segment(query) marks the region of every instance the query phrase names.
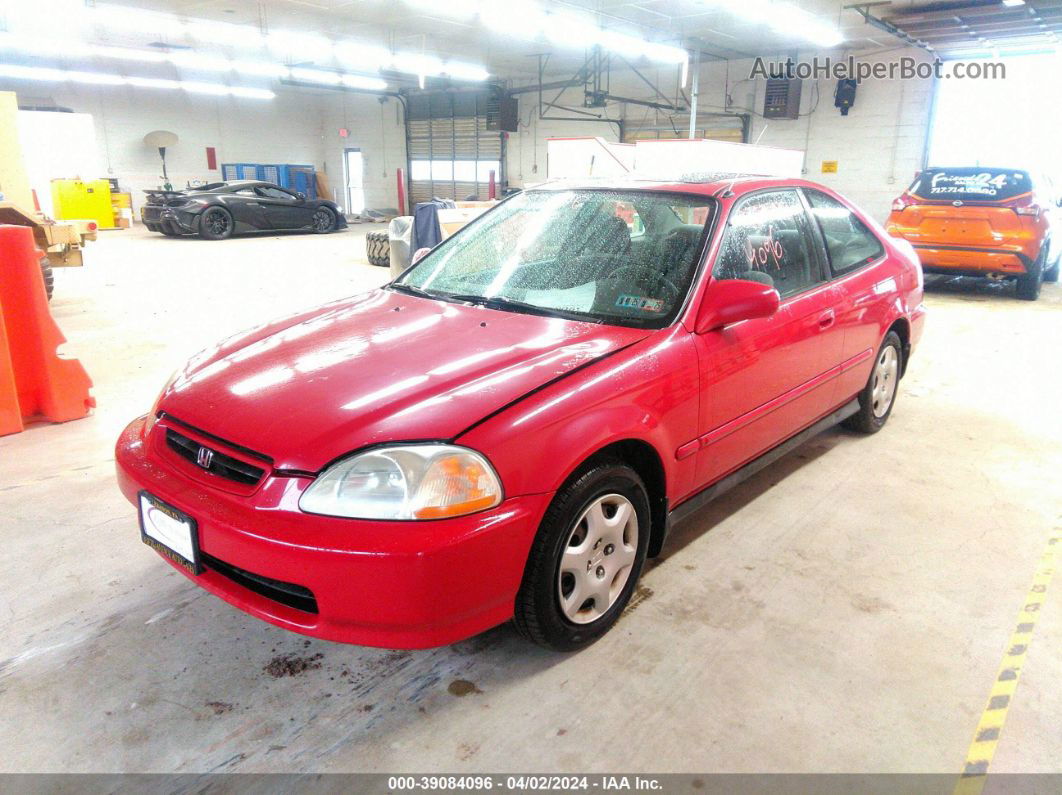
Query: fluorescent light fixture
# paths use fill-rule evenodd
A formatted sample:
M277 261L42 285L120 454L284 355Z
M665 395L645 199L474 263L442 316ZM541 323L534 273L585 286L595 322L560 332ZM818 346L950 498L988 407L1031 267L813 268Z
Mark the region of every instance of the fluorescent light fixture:
M232 69L238 73L247 75L279 78L287 75L289 70L285 65L275 63L243 60L235 60L231 62Z
M205 55L192 51L175 51L166 55L166 60L178 67L194 70L218 72L227 72L233 70L233 63L227 58Z
M291 79L302 82L315 83L327 85L338 85L342 79L339 73L316 69L297 67L293 67L289 69L289 75Z
M167 53L154 50L86 43L81 36L92 37L96 27L172 42L191 40L247 50L271 50L278 61L285 59L295 62L333 58L355 71L393 70L423 77L447 74L454 80L482 81L490 76L488 70L473 64L454 65L448 73L441 59L421 53L392 53L389 49L350 40L336 42L318 33L274 29L266 35L256 26L199 19L184 19L176 15L102 3L86 6L79 0L27 0L14 4L14 11L6 15L10 33L0 33L0 48L61 59L104 58L151 63L170 62L181 68L213 72L229 71L263 77L280 78L288 74L288 66L278 62L230 59L220 55L184 51ZM491 13L483 0L456 0L440 4L435 0L426 0L437 13ZM520 20L519 8L497 15L497 25L515 25L523 31L529 27ZM54 34L46 38L35 34L45 27Z
M290 78L299 82L312 83L328 86L337 86L341 85L354 88L377 91L382 91L388 88L386 81L379 78L333 72L321 70L297 67L292 67L289 71Z
M109 73L94 72L5 64L0 64L0 76L16 79L34 80L49 82L72 82L96 85L126 85L139 88L147 88L165 90L184 90L190 93L260 99L271 99L275 97L274 92L264 89L234 86L217 83L190 81L179 81L166 79L136 76L126 76Z
M126 77L126 82L130 85L136 87L172 90L180 88L180 82L176 80L133 76L135 77Z
M457 62L446 62L442 65L443 73L451 79L473 81L485 81L490 77L490 73L482 67L470 64Z
M345 74L340 77L341 84L348 87L380 91L386 90L388 86L385 80L357 75Z
M266 89L234 86L229 88L229 92L232 96L237 97L256 99L272 99L276 96L273 91Z
M4 64L0 64L0 76L11 77L9 78L58 82L66 81L65 71L55 69Z
M1014 7L1026 4L1025 3L1024 0L1002 0L1002 5L1009 7Z

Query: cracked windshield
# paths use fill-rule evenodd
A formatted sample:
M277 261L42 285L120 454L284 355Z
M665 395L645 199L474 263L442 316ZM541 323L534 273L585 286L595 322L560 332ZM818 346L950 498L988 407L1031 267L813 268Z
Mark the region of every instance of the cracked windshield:
M561 190L522 192L429 254L393 286L397 289L446 300L460 300L496 308L626 325L659 326L669 322L682 303L696 270L710 208L707 198L673 194L632 191Z

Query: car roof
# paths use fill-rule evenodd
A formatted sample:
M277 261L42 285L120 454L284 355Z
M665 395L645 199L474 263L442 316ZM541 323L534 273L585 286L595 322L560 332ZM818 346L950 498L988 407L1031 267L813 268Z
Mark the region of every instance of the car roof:
M660 192L671 192L709 196L720 196L727 193L742 193L769 187L808 187L823 191L824 186L801 179L732 172L695 172L673 179L657 179L647 176L608 177L554 180L536 185L528 190L552 190L577 189Z
M189 189L190 192L221 193L232 192L250 187L279 187L274 183L257 180L234 180L218 183L214 183L198 188L193 188Z

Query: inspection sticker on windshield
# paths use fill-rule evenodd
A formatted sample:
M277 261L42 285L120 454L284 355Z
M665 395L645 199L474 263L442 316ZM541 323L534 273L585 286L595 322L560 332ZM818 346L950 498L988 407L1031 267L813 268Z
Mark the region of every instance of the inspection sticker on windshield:
M650 312L659 312L663 307L663 300L641 296L637 296L622 294L616 299L616 307L635 309Z

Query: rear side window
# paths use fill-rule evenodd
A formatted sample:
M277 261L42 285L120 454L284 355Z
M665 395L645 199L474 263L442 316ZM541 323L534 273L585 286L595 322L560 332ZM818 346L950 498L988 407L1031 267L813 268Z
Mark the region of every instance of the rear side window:
M976 167L928 169L920 174L909 189L909 193L926 200L959 201L987 201L1008 200L1032 190L1032 182L1028 172L994 168Z
M825 281L818 259L814 253L808 216L795 191L787 190L755 194L742 202L731 212L720 251L713 269L713 276L718 279L745 279L770 284L784 297L796 294Z
M813 190L805 190L814 217L822 233L829 257L831 269L834 275L845 274L877 259L884 254L884 249L879 239L845 206L826 194Z

